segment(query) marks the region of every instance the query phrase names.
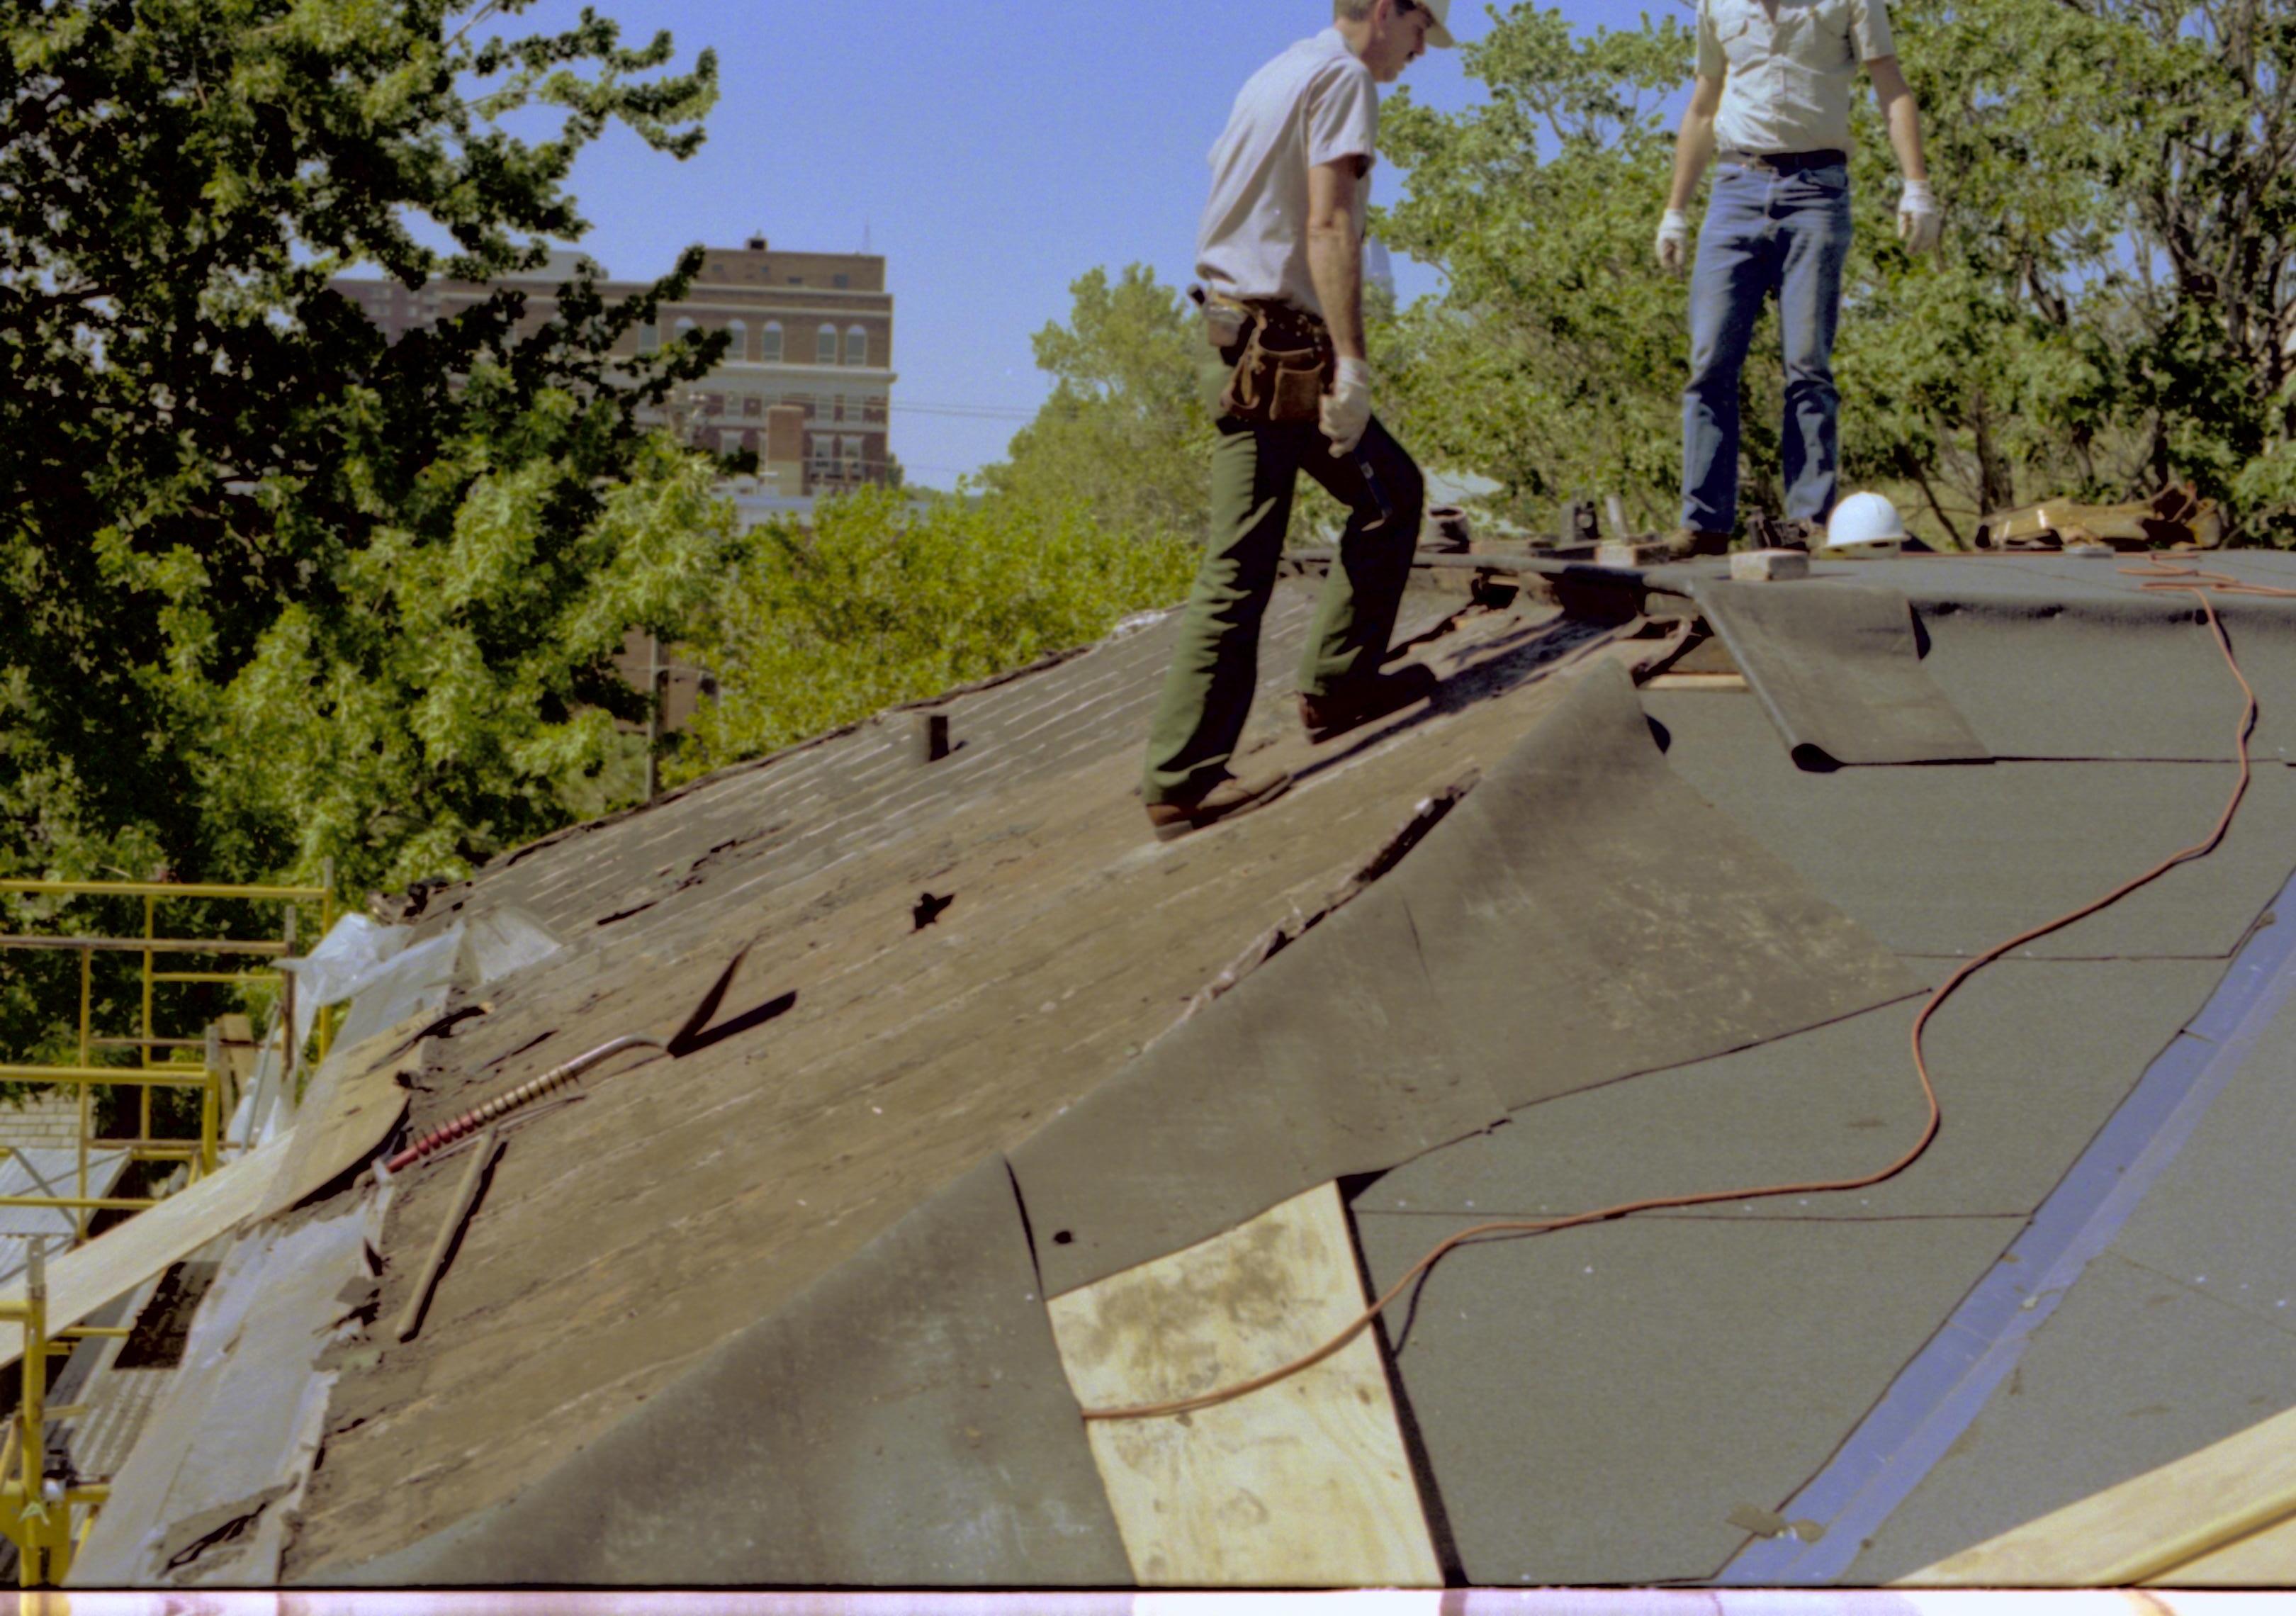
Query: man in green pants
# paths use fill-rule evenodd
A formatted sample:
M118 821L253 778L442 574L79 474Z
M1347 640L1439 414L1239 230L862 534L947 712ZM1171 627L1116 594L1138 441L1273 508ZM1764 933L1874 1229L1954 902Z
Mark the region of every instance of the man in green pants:
M1198 273L1212 297L1207 313L1226 363L1236 365L1256 327L1278 347L1322 352L1332 360L1311 419L1267 418L1230 387L1213 455L1209 542L1151 732L1144 795L1153 833L1166 841L1271 801L1291 784L1285 774L1240 781L1228 771L1255 693L1259 629L1274 587L1299 472L1311 475L1350 510L1311 634L1301 677L1300 715L1311 738L1333 736L1428 696L1435 681L1422 665L1381 671L1419 529L1423 488L1416 464L1373 417L1361 306L1363 227L1379 110L1376 85L1393 82L1426 47L1454 43L1444 25L1450 0L1334 0L1334 26L1279 55L1246 83L1211 157L1214 185L1200 232Z

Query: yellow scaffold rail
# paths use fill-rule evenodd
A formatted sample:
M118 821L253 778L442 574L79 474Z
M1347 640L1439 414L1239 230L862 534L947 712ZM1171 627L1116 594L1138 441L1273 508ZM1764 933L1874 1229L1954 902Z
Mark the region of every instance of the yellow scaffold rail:
M46 1292L44 1254L37 1239L29 1246L24 1300L0 1303L0 1323L16 1323L22 1334L22 1399L0 1445L0 1532L18 1549L20 1586L26 1589L61 1585L97 1507L109 1498L108 1485L70 1485L45 1475L45 1427L50 1419L76 1412L47 1407L48 1358L65 1341L50 1341L46 1327ZM85 1328L62 1333L69 1337L90 1333Z
M332 863L318 886L0 878L0 895L141 899L144 914L141 937L0 934L0 949L66 949L80 956L76 1058L69 1063L0 1062L0 1080L78 1090L78 1168L72 1195L0 1197L0 1207L46 1207L71 1214L76 1236L86 1239L93 1211L140 1210L155 1203L147 1198L95 1196L89 1192L89 1153L94 1142L94 1091L100 1087L137 1090L135 1136L102 1142L104 1148L125 1151L129 1160L187 1161L195 1178L219 1166L222 1126L233 1109L233 1078L211 1026L205 1039L164 1035L157 1029L156 988L192 985L280 984L283 1025L293 1029L294 978L279 969L158 969L162 957L184 956L282 961L296 954L297 905L315 903L320 906L322 936L334 923ZM286 905L281 936L275 939L188 938L160 934L159 905L179 898ZM139 1021L134 1037L98 1037L94 1029L93 967L97 954L130 955L139 963ZM159 1138L153 1133L152 1092L168 1087L200 1091L197 1138ZM145 1057L137 1064L103 1067L94 1059L99 1048L134 1048ZM303 1056L290 1032L282 1040L283 1079L291 1080ZM324 1011L316 1018L317 1052L323 1059L332 1041L333 1016ZM176 1058L158 1063L149 1057L162 1051Z

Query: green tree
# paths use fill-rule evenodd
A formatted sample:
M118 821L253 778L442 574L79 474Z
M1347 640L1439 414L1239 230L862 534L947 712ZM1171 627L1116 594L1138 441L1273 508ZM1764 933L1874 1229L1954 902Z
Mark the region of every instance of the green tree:
M1071 284L1074 307L1068 323L1047 324L1032 340L1036 364L1054 378L1054 390L1032 422L1012 439L1006 462L985 469L980 481L992 493L1050 512L1079 505L1108 531L1201 539L1207 520L1207 458L1213 433L1206 391L1217 397L1217 359L1205 344L1195 311L1146 267L1135 263L1112 281L1105 269L1095 268Z
M600 765L606 720L639 710L606 661L627 622L668 628L710 566L718 530L696 513L693 472L649 439L638 414L709 368L709 341L611 357L697 261L640 297L609 306L586 270L543 320L509 290L391 347L327 282L362 263L414 287L439 273L482 282L533 267L586 228L564 185L577 152L617 123L673 158L693 151L716 85L710 56L677 73L666 35L633 50L603 18L521 37L490 31L531 0L0 0L0 867L83 875L110 865L218 878L312 873L331 856L347 885L455 870L562 820L570 790Z
M790 523L769 525L748 536L745 554L686 643L718 679L718 698L699 710L668 777L684 779L1097 638L1126 614L1170 604L1184 593L1195 564L1195 547L1177 537L1111 533L1080 505L1055 513L1002 495L914 501L891 490L866 489L821 504L810 529Z
M2059 491L2124 498L2185 476L2234 501L2251 536L2296 527L2296 384L2290 381L2296 127L2289 101L2296 7L2287 0L1901 0L1892 7L1905 65L1923 110L1931 171L1949 210L1945 249L1934 261L1912 261L1895 242L1896 164L1869 94L1853 103L1856 239L1835 367L1844 392L1843 465L1850 480L1887 488L1938 537L1964 536L1978 512ZM1672 19L1575 36L1558 12L1517 5L1464 55L1488 101L1447 117L1398 100L1387 124L1389 154L1408 170L1408 192L1385 224L1389 240L1449 274L1447 296L1406 313L1386 359L1411 439L1496 477L1532 521L1560 497L1614 487L1654 526L1671 520L1686 340L1684 289L1654 270L1649 243L1672 156L1672 98L1692 70L1689 34ZM1747 367L1744 482L1750 504L1775 507L1777 363L1772 326Z
M1431 463L1459 463L1499 481L1495 504L1526 524L1546 525L1558 502L1615 490L1648 525L1669 525L1678 472L1678 388L1686 331L1681 288L1649 269L1650 240L1671 160L1672 139L1662 120L1665 98L1681 86L1691 54L1688 34L1672 20L1578 36L1558 11L1521 5L1499 13L1486 37L1462 47L1465 70L1485 86L1487 99L1455 115L1434 112L1398 91L1382 119L1382 153L1408 172L1406 194L1377 220L1382 240L1446 273L1446 294L1406 310L1374 344L1398 435ZM1759 402L1749 408L1749 456L1757 486L1775 463L1775 430ZM1759 361L1749 365L1750 386L1767 373Z
M694 151L716 83L709 54L677 70L668 37L626 48L614 24L588 13L560 31L504 32L532 0L0 0L0 874L310 880L329 857L346 891L459 870L573 816L616 753L613 723L644 710L608 660L628 627L673 629L719 572L727 526L709 496L709 467L652 437L641 416L711 367L712 340L636 355L633 332L698 266L695 254L639 297L609 302L585 270L545 317L507 289L392 346L327 283L361 264L416 288L437 274L482 282L534 269L586 227L565 186L578 152L618 124L672 159ZM22 1056L60 1054L57 1008L77 999L73 961L19 952L0 961L0 1045ZM141 920L96 905L12 904L19 930L105 930ZM160 1013L184 1027L225 1005L166 1003ZM122 984L100 981L102 1019L120 1025ZM222 931L254 917L218 910L200 927Z

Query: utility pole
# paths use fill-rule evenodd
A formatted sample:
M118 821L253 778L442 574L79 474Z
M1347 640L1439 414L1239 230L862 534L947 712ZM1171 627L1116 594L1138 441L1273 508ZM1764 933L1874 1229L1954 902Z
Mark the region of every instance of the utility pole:
M659 795L659 755L662 733L667 669L663 666L660 636L650 632L647 636L648 652L647 690L649 703L646 726L644 796L650 805Z

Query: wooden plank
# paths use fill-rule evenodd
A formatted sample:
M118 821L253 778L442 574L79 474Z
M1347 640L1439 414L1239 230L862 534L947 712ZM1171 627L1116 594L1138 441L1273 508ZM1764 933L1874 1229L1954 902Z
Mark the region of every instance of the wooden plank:
M408 1097L400 1079L428 1059L428 1039L406 1047L421 1023L410 1023L332 1056L306 1103L302 1120L270 1142L48 1264L50 1333L78 1322L216 1237L251 1219L267 1217L291 1207L371 1154L403 1116ZM0 1368L21 1357L21 1333L0 1326ZM0 1290L0 1300L21 1300L21 1276Z
M1248 1397L1177 1417L1086 1423L1092 1449L1136 1575L1144 1587L1440 1587L1441 1576L1376 1343L1368 1331L1322 1363ZM1326 1183L1222 1235L1053 1300L1051 1319L1071 1387L1085 1408L1134 1407L1201 1394L1273 1369L1330 1340L1365 1306L1352 1238L1335 1185Z
M354 1048L332 1054L303 1103L296 1151L281 1161L260 1212L266 1217L283 1210L312 1194L375 1152L404 1117L409 1102L406 1083L429 1062L432 1040L425 1038L409 1044L421 1025L436 1018L426 1017L376 1035Z
M2197 1587L2286 1588L2296 1585L2296 1515L2204 1554L2154 1580L2156 1585Z
M2296 1579L2296 1532L2285 1524L2296 1518L2296 1410L2291 1410L2181 1459L2060 1509L1900 1579L1903 1587L2115 1587L2150 1582L2169 1586L2201 1586L2247 1579L2263 1567L2278 1569L2259 1580L2280 1585Z
M1656 674L1643 683L1642 688L1649 690L1710 690L1742 691L1750 688L1743 674L1721 672L1681 672Z
M255 1214L294 1144L292 1129L246 1157L225 1167L47 1264L48 1330L53 1333L84 1320L98 1309ZM15 1362L21 1357L21 1331L0 1325L0 1368ZM20 1302L25 1295L21 1274L0 1287L0 1300Z

